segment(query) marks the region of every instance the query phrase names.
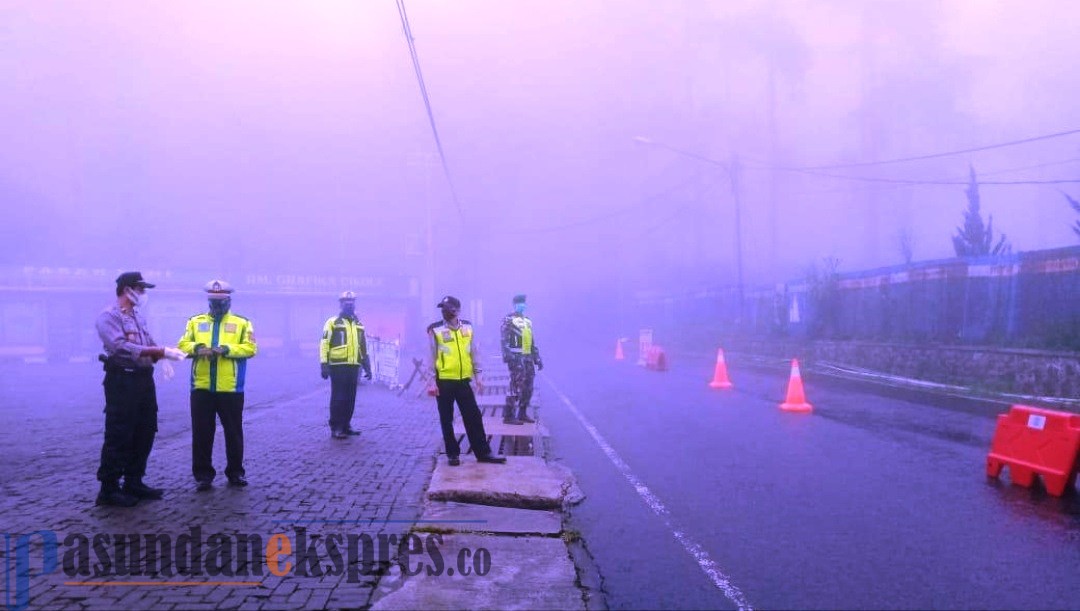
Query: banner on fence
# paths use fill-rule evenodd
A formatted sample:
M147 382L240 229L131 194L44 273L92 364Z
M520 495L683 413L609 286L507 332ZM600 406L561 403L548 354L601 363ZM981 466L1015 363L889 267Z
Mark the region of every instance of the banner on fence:
M400 351L400 344L399 340L384 341L377 337L368 337L368 344L369 357L371 361L373 380L386 385L392 389L399 388Z
M641 329L639 332L639 354L637 364L642 367L646 366L647 360L647 356L652 345L653 339L653 329Z

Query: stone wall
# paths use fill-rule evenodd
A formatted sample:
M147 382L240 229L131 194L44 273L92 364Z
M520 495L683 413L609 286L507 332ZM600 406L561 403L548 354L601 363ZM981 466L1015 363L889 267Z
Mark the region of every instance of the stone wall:
M871 370L893 375L947 384L960 385L988 391L1073 399L1080 398L1080 353L945 345L918 345L849 341L798 341L743 339L731 342L729 350L782 358L797 358L810 364L818 362Z

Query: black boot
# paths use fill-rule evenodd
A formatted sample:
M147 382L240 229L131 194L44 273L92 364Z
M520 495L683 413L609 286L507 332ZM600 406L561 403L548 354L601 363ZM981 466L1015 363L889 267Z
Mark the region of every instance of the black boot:
M140 478L125 478L125 482L122 491L127 495L137 499L152 500L160 500L163 496L163 490L161 489L150 487L143 483L141 476Z
M103 482L95 503L97 505L102 505L122 507L132 507L138 503L138 499L122 492L117 482L113 482L107 483Z
M521 406L518 410L517 419L522 423L530 424L537 422L533 419L527 416L527 406Z
M509 397L503 409L503 424L519 425L523 423L514 416L514 406Z

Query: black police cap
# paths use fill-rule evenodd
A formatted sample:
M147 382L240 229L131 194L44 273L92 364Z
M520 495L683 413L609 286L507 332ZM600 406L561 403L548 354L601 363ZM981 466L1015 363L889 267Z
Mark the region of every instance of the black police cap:
M456 298L452 296L446 295L437 305L438 308L441 308L449 306L459 309L461 308L461 302Z
M125 272L116 278L116 283L118 288L126 287L139 288L154 288L156 285L146 282L143 278L141 272L135 271L131 271L129 272Z

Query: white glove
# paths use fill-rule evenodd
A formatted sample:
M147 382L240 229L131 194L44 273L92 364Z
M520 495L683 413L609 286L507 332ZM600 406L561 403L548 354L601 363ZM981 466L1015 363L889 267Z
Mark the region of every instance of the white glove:
M174 369L168 360L162 360L158 362L158 372L160 379L167 381L172 379L174 375ZM166 348L166 350L170 350L170 348Z
M186 358L186 354L180 350L175 348L169 347L164 347L164 355L166 359L178 361Z

